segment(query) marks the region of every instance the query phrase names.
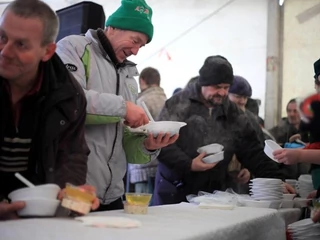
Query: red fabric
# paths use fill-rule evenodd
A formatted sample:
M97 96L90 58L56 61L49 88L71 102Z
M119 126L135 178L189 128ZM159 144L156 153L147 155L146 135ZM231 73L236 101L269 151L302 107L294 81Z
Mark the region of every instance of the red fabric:
M310 143L305 146L304 149L320 149L320 142L316 142L314 143Z
M291 235L289 231L287 229L286 231L286 240L293 240Z

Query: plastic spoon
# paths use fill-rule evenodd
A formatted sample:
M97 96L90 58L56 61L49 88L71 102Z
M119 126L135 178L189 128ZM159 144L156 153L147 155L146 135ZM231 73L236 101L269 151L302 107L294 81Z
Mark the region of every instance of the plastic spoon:
M146 105L144 101L142 101L141 105L142 103L142 108L143 108L148 117L150 122L155 122L153 118Z
M15 177L17 178L27 186L31 188L33 188L36 186L30 182L30 181L25 178L20 174L19 173L15 173Z

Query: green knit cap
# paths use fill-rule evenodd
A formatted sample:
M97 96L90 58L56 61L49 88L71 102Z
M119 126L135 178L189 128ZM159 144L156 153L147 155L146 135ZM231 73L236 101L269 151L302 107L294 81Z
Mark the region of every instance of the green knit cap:
M110 15L106 22L106 27L110 26L124 30L128 30L142 33L148 36L148 44L152 39L153 35L152 14L152 10L147 4L144 0L121 0L121 6L111 15Z

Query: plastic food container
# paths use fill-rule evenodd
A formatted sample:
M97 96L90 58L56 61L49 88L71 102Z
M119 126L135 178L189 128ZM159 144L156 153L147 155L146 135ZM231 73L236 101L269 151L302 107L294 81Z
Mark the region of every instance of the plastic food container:
M84 189L79 187L77 187L71 184L66 184L65 193L64 197L61 204L64 207L78 213L83 214L87 214L90 212L93 200L95 199L95 194Z
M126 198L126 203L124 203L124 211L129 214L147 214L148 210L148 208L152 195L153 194L141 193L127 193L125 194Z

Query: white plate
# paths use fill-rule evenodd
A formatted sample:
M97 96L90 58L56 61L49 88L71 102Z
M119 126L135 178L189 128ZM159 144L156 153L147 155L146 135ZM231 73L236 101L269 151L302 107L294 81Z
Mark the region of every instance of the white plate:
M141 226L142 225L140 221L128 218L120 217L115 217L97 216L85 216L81 217L78 217L74 219L80 221L86 226L100 227L119 228L136 228Z

